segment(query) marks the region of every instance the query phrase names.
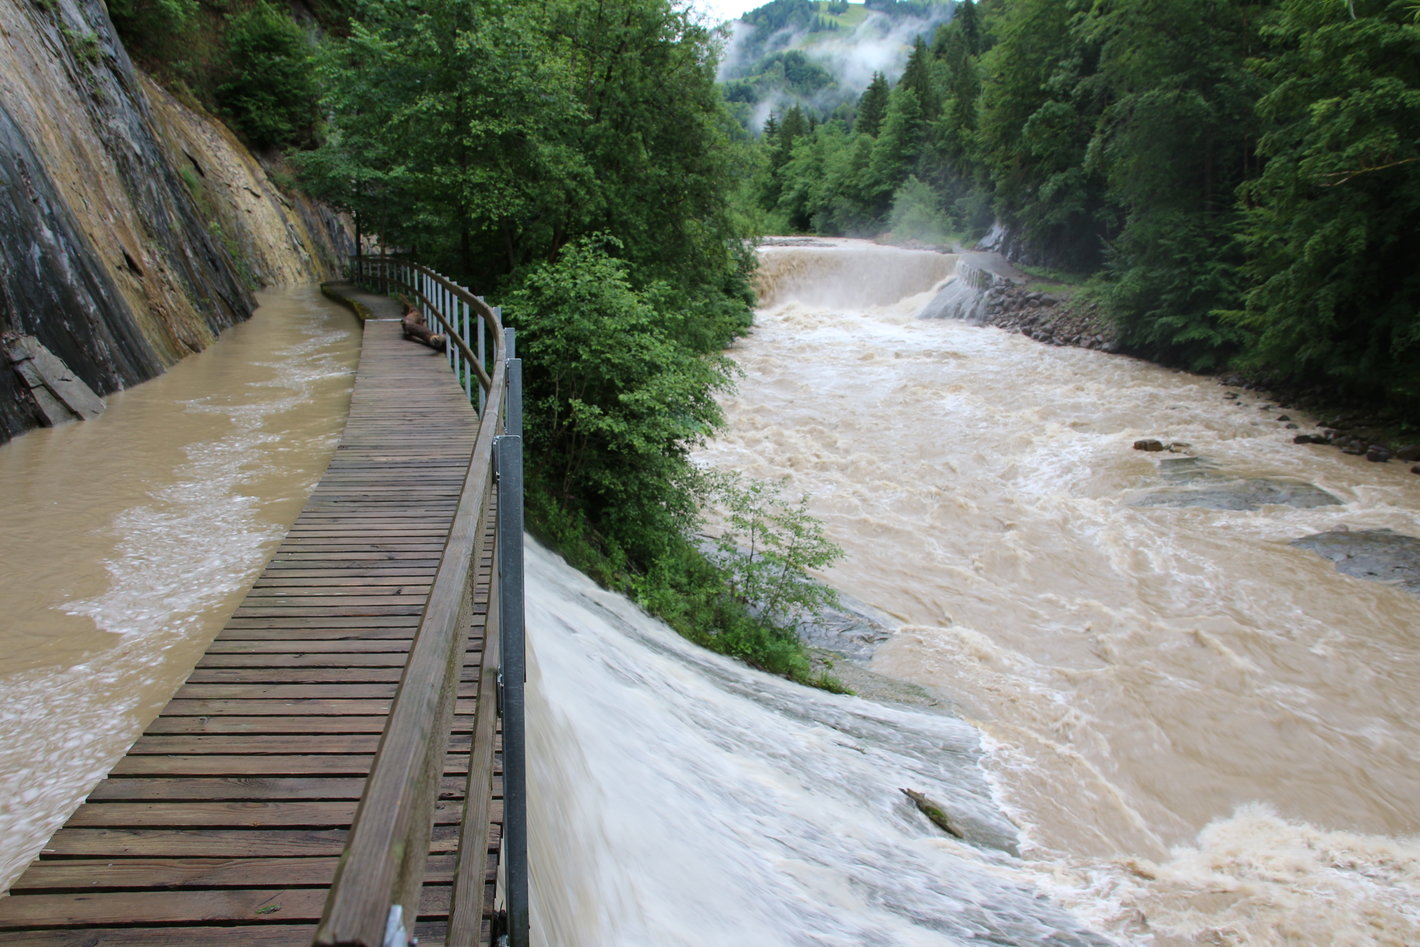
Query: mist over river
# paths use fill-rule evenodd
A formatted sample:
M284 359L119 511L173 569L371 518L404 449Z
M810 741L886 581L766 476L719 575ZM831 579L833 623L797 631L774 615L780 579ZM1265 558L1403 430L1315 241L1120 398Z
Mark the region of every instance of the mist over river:
M761 249L761 304L754 331L730 353L744 371L722 434L699 455L704 463L787 480L848 554L827 576L835 586L893 615L900 624L870 660L872 670L937 691L983 734L984 766L1021 833L1022 857L1044 887L1083 918L1122 939L1193 943L1420 943L1420 620L1420 600L1398 587L1349 577L1290 541L1323 531L1384 529L1420 537L1420 480L1400 464L1374 464L1325 447L1295 445L1278 408L1258 396L1128 358L1039 344L1022 336L954 321L914 318L954 269L953 257L845 241L796 241ZM1171 474L1182 459L1215 478L1314 485L1340 502L1306 509L1271 503L1250 511L1156 505L1192 488ZM1142 437L1188 445L1175 454L1132 450ZM1292 411L1304 431L1314 423Z

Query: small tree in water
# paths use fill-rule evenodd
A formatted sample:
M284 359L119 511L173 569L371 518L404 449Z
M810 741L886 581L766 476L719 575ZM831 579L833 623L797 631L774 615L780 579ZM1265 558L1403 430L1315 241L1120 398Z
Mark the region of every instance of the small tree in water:
M760 621L781 636L795 638L797 625L838 604L836 590L808 576L808 570L823 568L844 557L843 550L824 535L822 524L808 513L806 494L794 502L786 497L781 484L744 478L740 474L715 471L705 476L705 498L723 512L722 532L714 539L716 565L723 572L725 593L759 617Z

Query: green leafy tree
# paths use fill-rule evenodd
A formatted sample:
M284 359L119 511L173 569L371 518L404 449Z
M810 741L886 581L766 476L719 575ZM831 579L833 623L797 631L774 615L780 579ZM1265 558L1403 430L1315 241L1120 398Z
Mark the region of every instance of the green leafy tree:
M895 191L888 221L888 229L895 237L935 243L945 242L948 228L943 210L939 205L940 197L937 191L915 176L911 176Z
M898 88L910 89L915 95L923 120L930 122L936 118L941 106L937 79L933 67L934 60L924 39L920 35L914 39L913 47L905 64L903 73L898 83Z
M1248 168L1258 126L1253 112L1259 85L1246 68L1246 60L1257 53L1260 4L1225 0L1117 0L1080 24L1099 51L1097 80L1109 100L1094 130L1087 167L1097 168L1107 183L1110 205L1117 210L1122 225L1109 250L1102 287L1126 344L1150 356L1198 370L1223 368L1241 344L1241 333L1218 317L1215 310L1237 306L1242 283L1234 194Z
M225 79L217 89L217 104L249 142L260 148L278 148L311 142L317 97L312 42L288 11L265 0L259 0L254 5L228 17L225 37L227 66Z
M890 87L882 73L875 71L872 79L859 99L854 126L856 131L869 136L876 136L885 117Z
M739 227L724 196L735 184L736 152L729 135L731 121L714 84L715 61L709 33L665 0L554 1L533 5L494 0L431 0L415 8L390 0L365 0L346 39L335 44L325 66L333 132L322 151L340 151L309 162L337 173L319 175L334 187L349 186L345 202L365 210L375 228L445 271L490 291L521 266L554 259L568 242L593 233L613 233L640 286L662 283L676 289L679 308L698 311L698 322L714 328L703 335L722 344L743 326L746 266Z
M723 358L689 351L672 336L647 296L633 288L626 263L609 254L615 241L584 239L565 246L558 259L526 268L504 302L506 318L519 329L521 355L529 369L525 374L526 425L530 478L539 494L569 515L586 523L615 562L643 569L689 531L697 508L689 484L688 450L721 421L713 393L729 384L729 365Z
M898 186L916 170L927 141L928 127L917 93L912 87L899 84L891 92L886 118L873 146L871 161L866 174L865 191L876 216L880 219L886 215Z
M1420 31L1409 3L1358 0L1350 6L1286 0L1271 36L1277 52L1258 66L1271 87L1257 107L1267 126L1258 148L1267 163L1259 178L1245 186L1247 273L1252 282L1244 309L1233 318L1253 337L1243 363L1282 381L1314 384L1415 417L1420 410L1420 214Z
M1106 103L1096 78L1097 47L1079 26L1093 5L1082 0L1015 0L995 7L988 21L995 43L982 58L983 84L978 136L979 155L988 176L998 215L1018 230L1032 256L1064 269L1088 273L1099 264L1106 228L1104 219L1104 182L1086 167L1086 154L1096 122Z
M724 574L723 594L760 616L774 634L793 637L797 623L814 617L838 602L834 589L810 577L809 571L825 568L843 557L843 550L826 537L821 524L807 510L808 497L802 496L795 501L786 498L781 484L748 479L734 473L714 472L705 475L704 492L708 501L723 513L723 522L714 540L716 564Z

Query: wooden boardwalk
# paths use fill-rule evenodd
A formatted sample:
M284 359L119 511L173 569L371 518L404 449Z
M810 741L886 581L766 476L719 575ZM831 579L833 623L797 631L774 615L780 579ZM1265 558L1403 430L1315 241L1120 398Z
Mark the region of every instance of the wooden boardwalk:
M368 322L347 428L326 474L258 581L167 707L0 901L0 943L8 945L306 945L311 941L441 554L480 423L439 355L401 338L398 322ZM415 932L421 945L443 945L479 679L492 553L490 529L478 560L473 619ZM486 943L501 822L500 779L495 775L485 881L484 939Z

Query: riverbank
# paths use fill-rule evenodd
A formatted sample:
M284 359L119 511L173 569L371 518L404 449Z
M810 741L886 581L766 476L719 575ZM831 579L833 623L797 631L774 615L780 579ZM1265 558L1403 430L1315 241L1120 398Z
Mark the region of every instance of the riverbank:
M1296 444L1328 445L1376 463L1395 462L1411 464L1411 472L1420 476L1420 439L1411 423L1358 406L1339 404L1320 389L1289 391L1272 388L1263 381L1234 372L1213 376L1220 386L1254 392L1278 412L1303 411L1318 419L1314 429L1304 431L1289 418L1279 418ZM1075 295L1037 289L1027 274L991 267L991 285L984 291L983 324L1020 333L1045 344L1077 347L1129 355L1119 340L1118 331L1098 304ZM1231 402L1238 398L1236 390L1223 394ZM995 256L977 253L970 257Z

